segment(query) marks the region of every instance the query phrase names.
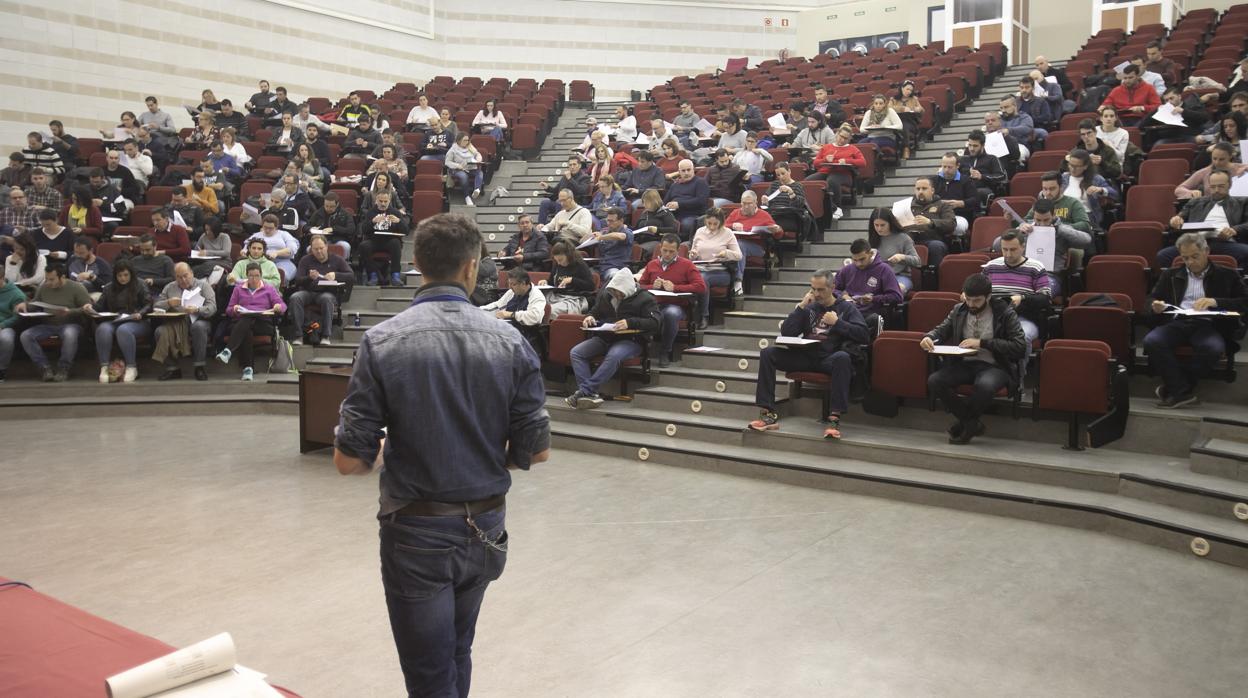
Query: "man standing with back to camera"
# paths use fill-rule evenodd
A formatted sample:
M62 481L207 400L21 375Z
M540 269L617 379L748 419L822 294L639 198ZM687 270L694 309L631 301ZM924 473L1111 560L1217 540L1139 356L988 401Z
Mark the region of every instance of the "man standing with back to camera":
M549 422L537 355L513 326L477 309L467 300L475 285L482 241L475 223L460 215L441 214L422 221L415 234L415 262L425 281L409 309L367 331L361 341L336 435L334 462L341 474L366 474L377 464L380 472L380 551L383 583L391 626L409 696L464 697L470 692L471 646L486 586L502 574L507 550L504 497L511 483L510 471L548 460Z

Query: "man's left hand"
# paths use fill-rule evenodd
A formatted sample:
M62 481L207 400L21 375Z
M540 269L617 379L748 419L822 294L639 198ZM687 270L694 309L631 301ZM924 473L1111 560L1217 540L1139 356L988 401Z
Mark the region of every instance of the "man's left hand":
M958 345L962 348L979 350L981 346L981 340L977 338L969 338L964 340Z
M1197 299L1193 304L1194 310L1202 311L1217 307L1217 303L1216 299L1205 297Z
M834 311L827 311L822 317L822 321L825 325L829 326L833 326L837 323L839 318L838 314Z
M618 320L614 325L615 332L621 331L629 329L627 320Z

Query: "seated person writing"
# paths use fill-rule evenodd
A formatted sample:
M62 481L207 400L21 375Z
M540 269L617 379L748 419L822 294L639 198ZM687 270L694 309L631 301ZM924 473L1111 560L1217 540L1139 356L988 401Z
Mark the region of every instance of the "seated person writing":
M1163 381L1156 391L1159 407L1173 409L1196 403L1198 399L1195 391L1199 380L1208 375L1219 358L1238 349L1237 339L1243 336L1243 317L1194 316L1174 313L1175 308L1187 311L1217 311L1248 312L1248 292L1237 271L1210 263L1208 241L1198 233L1188 233L1179 237L1177 246L1184 265L1163 270L1152 292L1151 314L1158 324L1144 338L1144 348L1154 372ZM1181 347L1190 347L1192 353L1185 365L1175 352Z
M851 257L850 264L845 265L836 273L834 288L839 298L854 304L870 325L875 322L874 317L884 312L886 307L900 303L903 297L895 275L887 261L872 248L868 240L862 238L852 241L850 249Z
M188 263L178 263L174 269L174 280L163 287L154 303L154 312L150 317L161 318L162 313L187 313L181 317L169 317L158 323L155 332L155 347L153 359L163 364L164 369L158 380L163 381L183 378L177 362L179 358L187 353L185 343L188 334L195 379L202 382L208 379L205 367L212 319L217 309L216 295L206 279L197 279Z
M629 269L633 242L633 233L624 223L624 214L621 209L613 207L607 210L605 227L602 231L590 233L589 238L597 240L596 253L599 259L598 270L603 280L608 281L618 272L632 273Z
M64 263L56 262L47 266L44 279L31 302L27 304L29 311L45 312L37 303L44 303L58 307L49 311L50 317L38 319L38 324L31 325L21 333L19 339L22 347L40 372L44 382L62 382L68 379L77 351L85 308L90 306L91 300L83 284L67 279L67 271ZM40 342L58 336L61 342L58 366L53 370Z
M709 289L713 286L723 287L733 283L733 294L743 294L742 282L738 277L734 283L732 272L725 268L730 263L734 270L738 268L742 255L734 233L724 226L724 215L721 209L715 208L707 212L704 219L705 224L694 233L689 252L690 259L695 262L708 262L719 263L702 266L702 273L706 286L702 300L702 327L709 321L710 307Z
M533 285L529 272L520 267L513 267L506 272L508 289L498 300L479 307L487 312L491 312L499 319L515 323L521 333L540 355L543 337L537 330L542 324L545 317L547 303L544 293Z
M512 235L505 247L498 254L499 259L511 259L518 265L528 271L536 271L545 266L550 257L550 245L545 235L535 232L532 217L528 214L520 214L517 221L518 232Z
M927 333L919 344L924 351L931 352L938 345L955 346L976 352L965 356L947 357L943 365L928 377L928 393L938 398L957 420L948 431L950 444L966 444L986 430L980 417L1001 389L1018 384L1020 365L1026 354L1025 335L1010 301L1004 298L992 298L992 283L983 273L968 276L963 286L962 300L937 327ZM965 400L957 395L957 388L962 385L973 385L972 395Z
M246 279L246 269L248 265L254 263L260 265L264 282L279 288L281 284L281 276L277 266L266 254L266 249L263 241L258 239L250 239L245 246L245 254L235 263L226 280L228 285L235 285Z
M707 287L702 275L690 259L679 256L678 252L680 243L679 237L671 233L663 235L658 248L658 254L647 263L638 281L639 286L645 289L657 290L675 293L688 293L697 298L706 298ZM669 366L680 321L696 322L693 312L694 304L689 300L667 297L659 297L661 331L660 336L662 352L659 358L659 367Z
M1248 202L1243 197L1230 197L1230 175L1223 171L1215 171L1207 177L1206 195L1186 200L1180 212L1169 220L1171 235L1182 231L1185 224L1194 223L1205 223L1209 227L1204 233L1210 253L1232 256L1240 269L1248 269L1248 244L1235 241L1240 233L1248 233ZM1157 270L1168 270L1180 254L1176 245L1160 249L1156 259Z
M239 356L239 363L243 366L242 381L253 381L254 350L251 341L254 336L274 336L276 332L274 317L263 313L281 314L287 309L276 288L262 280L260 264L252 262L246 266L246 281L235 286L228 304L227 315L232 319L227 346L216 357L222 364L228 364L236 351Z
M798 346L772 345L760 351L756 397L756 403L760 408L760 416L748 425L752 430L765 431L778 429L780 418L775 408L776 371L812 371L829 375L828 391L830 396L828 422L824 437L830 439L841 439L840 418L847 410L855 357L865 357L869 334L866 324L854 304L835 295L832 270L818 270L811 276L810 289L781 325L780 336L816 340L813 344Z
M300 261L291 286L298 289L290 298L290 308L292 321L299 334L293 343L302 344L304 335L308 333L305 323L305 308L314 302L320 307L321 315L314 333L320 338L320 344L328 345L332 336L333 319L340 297L337 291L343 287L332 284L351 285L354 281L354 275L346 260L330 251L327 241L323 235L313 235L307 253Z
M583 327L611 326L612 331L597 332L571 349L571 359L578 389L565 400L568 404L579 409L591 409L600 406L603 400L599 393L600 387L614 376L623 362L642 355L644 343L659 329L659 310L654 296L647 291L639 289L632 273L615 274L604 290L599 293L590 315L583 320ZM591 370L590 361L601 356L603 360L596 370Z
M118 313L112 319L100 318L96 321L95 340L100 368L99 383L110 383L109 366L114 338L121 351L125 364L122 382L132 382L138 378L137 361L137 342L151 336L151 326L144 316L152 308L151 291L133 275L128 261L122 259L114 268L113 281L105 287L99 299L84 307L84 311L91 315L99 313Z

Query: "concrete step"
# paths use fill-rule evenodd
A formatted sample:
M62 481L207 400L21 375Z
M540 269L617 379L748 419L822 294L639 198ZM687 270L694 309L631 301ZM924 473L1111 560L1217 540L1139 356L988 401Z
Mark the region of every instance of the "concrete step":
M728 311L723 314L725 330L740 330L765 332L770 331L777 334L780 326L789 313L768 313L753 311Z
M725 394L737 394L753 396L757 386L757 372L732 371L705 369L683 366L660 369L657 378L657 385L666 388L677 388ZM790 382L782 377L778 377L777 388L778 393L787 393Z
M770 345L777 333L773 331L762 331L734 330L721 327L709 327L703 331L703 344L737 350L751 350L756 351Z
M1117 482L1112 476L1087 476L1105 487L1101 489L1082 489L1078 487L859 460L856 456L882 450L870 442L857 447L845 441L830 443L818 437L822 426L812 420L791 434L743 434L741 445L721 443L710 453L702 441L677 437L644 439L639 444L636 431L580 428L577 424L552 424L552 446L620 457L642 458L652 463L690 467L871 495L1095 529L1179 551L1189 551L1196 536L1209 542L1208 558L1236 566L1248 566L1248 530L1238 522L1115 493ZM974 449L966 448L947 459L948 464L967 463ZM981 464L992 469L1010 465L994 455ZM933 461L928 452L912 453L930 465Z
M759 351L755 349L751 350L720 349L708 352L702 351L684 350L680 357L679 367L726 372L742 372L751 376L756 374Z
M1240 441L1225 438L1209 437L1200 440L1191 448L1191 468L1195 472L1242 482L1248 482L1248 442Z
M636 410L667 412L736 420L743 426L758 415L759 409L754 404L754 394L713 391L661 386L649 386L636 390L632 404ZM778 394L778 403L787 403L787 397Z

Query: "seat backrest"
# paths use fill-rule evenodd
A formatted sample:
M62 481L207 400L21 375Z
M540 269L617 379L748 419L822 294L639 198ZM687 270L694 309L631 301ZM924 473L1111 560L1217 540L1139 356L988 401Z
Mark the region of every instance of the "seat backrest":
M570 351L585 337L581 324L586 316L579 314L564 314L556 317L550 323L550 327L547 359L554 364L571 367Z
M926 332L936 327L960 301L959 295L954 293L922 291L914 294L908 303L907 324L907 330L914 332Z
M1105 342L1086 340L1059 339L1048 341L1040 355L1039 404L1041 409L1092 414L1103 414L1109 410L1110 388L1109 384L1111 348Z
M1107 253L1114 255L1137 255L1153 261L1163 244L1164 228L1160 223L1153 221L1121 221L1111 225L1107 235Z
M1190 172L1187 162L1183 159L1161 158L1163 159L1149 158L1142 163L1139 170L1139 185L1168 185L1173 187L1184 181Z
M1007 204L1020 216L1024 216L1031 209L1035 202L1036 198L1033 194L1025 196L1014 196L998 197L994 199L992 204L989 209L988 216L1002 216L1005 212L1001 205L1002 201Z
M905 331L883 331L875 340L872 346L871 381L872 388L899 398L924 398L927 394L927 361L925 353L919 345L924 333Z
M1113 356L1124 362L1132 361L1131 339L1132 335L1131 314L1123 307L1079 305L1068 307L1061 313L1062 335L1066 339L1092 340L1106 343L1110 348Z
M1147 279L1148 262L1142 257L1131 255L1106 255L1094 256L1089 262L1085 271L1085 290L1089 292L1117 292L1131 297L1133 309L1146 307L1148 294Z
M1033 153L1028 161L1027 165L1030 172L1037 173L1041 173L1051 170L1059 170L1064 162L1067 154L1066 150L1061 150L1048 146L1049 150Z
M1014 175L1010 182L1009 192L1011 196L1037 196L1040 190L1043 172L1021 172ZM1019 211L1020 216L1025 212Z
M977 254L956 254L947 256L941 261L938 271L938 290L947 293L960 293L965 280L971 275L979 273L988 259L987 255Z
M1174 186L1170 185L1146 185L1140 184L1130 188L1127 193L1125 211L1126 221L1154 221L1165 226L1176 213L1174 203L1175 199Z
M1084 305L1094 298L1103 295L1108 296L1116 302L1117 306L1128 312L1132 311L1134 306L1131 298L1125 294L1112 292L1081 292L1072 295L1068 301L1068 306L1072 307Z
M983 216L976 219L972 225L970 247L971 251L990 251L997 237L1013 226L1013 222L1001 216Z

